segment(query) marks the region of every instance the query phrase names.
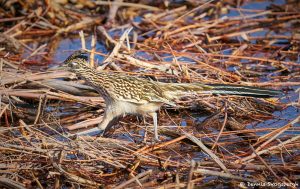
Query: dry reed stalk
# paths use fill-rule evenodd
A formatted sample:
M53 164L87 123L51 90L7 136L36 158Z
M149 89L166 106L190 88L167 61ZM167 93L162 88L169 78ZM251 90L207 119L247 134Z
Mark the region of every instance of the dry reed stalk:
M188 133L184 133L186 136L188 138L195 143L203 150L212 157L213 160L220 166L222 170L226 172L227 174L231 175L231 173L229 171L219 158L210 150L203 144L200 140Z

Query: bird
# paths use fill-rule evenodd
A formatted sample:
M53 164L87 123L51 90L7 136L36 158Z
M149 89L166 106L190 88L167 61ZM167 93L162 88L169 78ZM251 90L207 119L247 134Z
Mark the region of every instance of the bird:
M88 56L88 52L83 50L79 50L70 55L63 63L72 73L75 73L77 77L82 78L85 82L96 90L103 98L105 102L105 109L102 121L101 121L97 127L76 133L76 135L92 135L107 132L105 131L117 122L120 117L130 114L136 115L151 116L153 120L155 140L159 141L157 117L157 112L164 104L172 106L176 106L176 100L192 94L232 95L245 96L261 98L267 98L279 95L282 91L257 87L237 85L217 84L187 83L166 83L128 75L121 73L116 73L104 71L98 71L89 65Z

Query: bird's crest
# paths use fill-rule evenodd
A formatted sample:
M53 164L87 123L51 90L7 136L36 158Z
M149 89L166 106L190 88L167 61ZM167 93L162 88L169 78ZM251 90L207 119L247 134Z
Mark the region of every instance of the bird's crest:
M81 65L84 64L85 66L88 62L88 60L87 51L81 50L77 51L76 51L67 58L64 62L64 64L72 68L77 68Z
M88 61L87 51L81 50L77 50L79 51L76 51L67 58L64 62L67 63L72 61L76 59L82 59L86 61Z

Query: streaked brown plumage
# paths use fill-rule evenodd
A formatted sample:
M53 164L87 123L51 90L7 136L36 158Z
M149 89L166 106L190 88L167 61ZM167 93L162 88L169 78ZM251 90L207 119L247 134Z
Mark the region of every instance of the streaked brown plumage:
M111 123L112 125L114 119L127 114L133 114L150 115L153 119L155 131L155 139L158 140L157 123L157 115L156 111L164 104L175 106L174 100L195 93L229 94L245 96L264 97L270 97L279 94L279 91L252 87L232 85L208 85L197 83L163 83L117 73L99 72L88 66L88 59L86 55L83 51L77 51L66 59L64 62L76 75L83 78L89 85L93 87L101 94L105 101L106 105L105 113L102 121L97 128L92 129L78 133L80 135L95 132L104 131Z

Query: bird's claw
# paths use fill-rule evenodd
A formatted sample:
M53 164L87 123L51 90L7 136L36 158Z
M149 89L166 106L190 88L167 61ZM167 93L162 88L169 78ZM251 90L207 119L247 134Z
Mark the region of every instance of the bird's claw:
M161 142L161 141L158 137L154 137L154 142Z

